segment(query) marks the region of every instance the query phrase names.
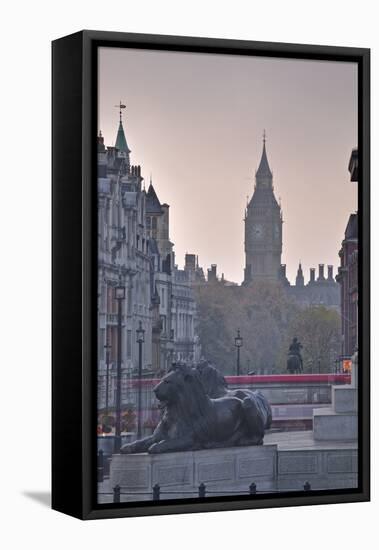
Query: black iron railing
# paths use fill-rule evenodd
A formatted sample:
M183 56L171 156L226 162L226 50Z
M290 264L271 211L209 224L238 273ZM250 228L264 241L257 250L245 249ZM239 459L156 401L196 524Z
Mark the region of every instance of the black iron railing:
M237 495L241 496L245 494L252 496L259 494L277 494L283 492L279 490L257 490L257 486L256 483L252 482L245 491L241 490L216 490L208 489L204 483L200 483L197 490L182 490L178 491L170 490L161 490L160 484L155 484L150 492L145 491L141 492L129 491L125 492L121 491L124 487L117 485L114 487L112 492L98 492L98 495L113 496L113 503L121 503L121 495L130 496L150 496L152 501L159 501L165 495L171 495L190 496L201 499L214 495ZM312 490L311 485L307 480L303 486L304 493ZM297 490L293 492L298 492Z

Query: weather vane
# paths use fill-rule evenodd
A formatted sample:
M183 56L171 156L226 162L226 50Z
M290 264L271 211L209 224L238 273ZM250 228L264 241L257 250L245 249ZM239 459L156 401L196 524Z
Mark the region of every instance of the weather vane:
M126 107L126 105L122 104L121 99L118 105L114 105L116 106L114 107L119 109L120 120L120 124L122 121L122 109L125 109Z

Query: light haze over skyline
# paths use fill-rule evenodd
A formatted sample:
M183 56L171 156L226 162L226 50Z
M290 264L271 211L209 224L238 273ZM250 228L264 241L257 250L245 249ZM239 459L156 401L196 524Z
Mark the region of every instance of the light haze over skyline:
M185 252L197 254L204 269L215 263L227 279L240 283L243 279L244 258L244 212L247 196L251 197L254 190L254 176L262 154L262 135L265 128L268 160L274 175L274 191L282 206L284 222L282 263L287 263L287 276L293 283L300 259L307 282L310 268L322 263L334 265L334 274L339 263L338 254L349 214L357 210L357 186L350 181L347 167L351 151L357 144L357 65L352 63L190 53L108 48L100 48L99 53L99 125L106 145L115 145L119 116L116 106L120 100L125 104L123 122L132 164L140 164L147 187L152 173L153 185L161 202L170 204L170 238L175 243L176 263L183 266Z

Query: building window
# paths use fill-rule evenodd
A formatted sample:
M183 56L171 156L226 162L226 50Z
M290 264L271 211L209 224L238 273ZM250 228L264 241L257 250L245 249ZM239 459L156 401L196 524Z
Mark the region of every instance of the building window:
M164 335L166 332L166 317L165 315L161 315L160 318L161 322L161 326L162 332Z
M108 314L112 314L117 313L117 302L114 298L114 287L109 286L107 289L108 298L107 311Z

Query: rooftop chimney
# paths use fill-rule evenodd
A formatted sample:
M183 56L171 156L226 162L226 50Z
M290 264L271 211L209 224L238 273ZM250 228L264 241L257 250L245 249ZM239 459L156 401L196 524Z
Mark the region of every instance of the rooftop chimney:
M185 256L185 270L195 270L196 268L196 257L194 254L190 254L186 253Z
M310 283L314 283L315 281L315 268L310 268Z
M319 264L319 273L318 280L323 280L325 279L324 274L324 264Z
M328 280L330 281L334 281L333 274L333 265L328 265Z
M208 282L216 282L217 280L217 264L211 264L211 266L212 267L208 268Z

